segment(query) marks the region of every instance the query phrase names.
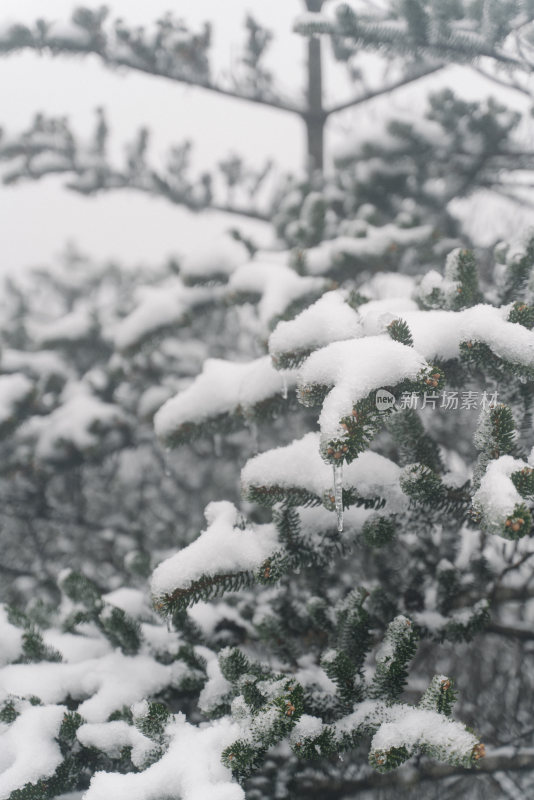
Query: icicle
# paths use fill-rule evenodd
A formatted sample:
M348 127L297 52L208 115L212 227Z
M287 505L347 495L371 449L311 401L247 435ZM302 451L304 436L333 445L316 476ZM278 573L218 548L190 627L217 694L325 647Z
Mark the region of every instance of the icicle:
M254 453L258 453L259 446L258 433L258 425L254 422L249 422L249 428L251 436L252 445L252 449Z
M171 448L169 447L165 447L163 453L164 473L166 477L171 477L171 472L170 467L168 461L168 457L171 452Z
M213 445L214 443L214 453L217 458L220 458L222 455L222 438L221 434L216 433L214 436Z
M343 531L343 500L342 496L343 488L343 464L341 462L333 464L334 484L335 508L336 512L338 533Z
M288 384L287 377L285 373L283 373L282 376L282 398L287 401L288 395Z

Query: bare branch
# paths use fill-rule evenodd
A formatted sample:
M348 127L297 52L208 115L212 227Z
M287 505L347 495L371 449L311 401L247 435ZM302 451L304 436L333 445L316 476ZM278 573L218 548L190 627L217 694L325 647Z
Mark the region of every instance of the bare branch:
M34 572L30 570L26 570L5 565L0 563L0 572L13 577L34 576Z
M490 751L485 757L479 761L475 770L441 764L424 763L417 766L410 765L386 774L370 773L364 778L356 780L337 781L333 779L323 783L319 778L304 786L302 796L310 800L320 800L327 796L331 800L345 800L350 797L356 797L358 793L374 789L380 790L390 787L413 789L424 782L441 780L455 776L468 777L474 780L481 774L489 775L503 771L528 771L534 769L534 749L530 748L519 749L512 755L508 749Z
M491 633L506 637L507 638L518 639L524 641L534 640L534 631L530 625L520 626L505 625L500 623L494 622L496 623L490 623L485 629L485 633Z
M447 64L441 63L436 65L428 66L404 76L378 89L369 90L368 92L360 93L349 99L325 109L325 114L328 116L358 105L393 91L422 78L431 75L444 68Z
M474 64L470 67L477 73L489 80L508 89L517 91L531 98L531 92L516 81L508 81L485 69L478 64Z
M122 168L110 163L107 157L108 128L102 110L98 109L97 126L89 142L78 142L64 118L46 118L40 114L36 115L31 128L14 138L0 140L0 160L10 165L3 172L3 183L10 184L26 180L37 180L52 174L69 176L67 188L87 196L114 190L131 190L164 197L175 205L182 205L192 211L212 210L262 221L268 221L268 213L250 202L235 202L227 187L226 198L220 188L215 192L215 175L204 173L199 176L190 176L190 143L186 141L170 149L165 169L156 169L147 162L148 132L142 128L126 149L125 163ZM245 191L249 199L255 195L269 172L263 167L259 172L242 166L236 186Z
M154 29L128 28L120 18L106 23L107 10L94 11L78 7L73 13L70 23L59 25L40 20L31 27L14 23L0 38L0 53L6 54L26 49L54 55L97 55L106 66L113 68L124 67L179 83L200 88L228 97L265 106L292 113L302 114L304 110L294 102L284 99L270 89L256 89L248 84L241 86L226 86L212 78L207 54L211 43L211 29L207 23L199 33L190 32L182 21L168 14L156 22Z

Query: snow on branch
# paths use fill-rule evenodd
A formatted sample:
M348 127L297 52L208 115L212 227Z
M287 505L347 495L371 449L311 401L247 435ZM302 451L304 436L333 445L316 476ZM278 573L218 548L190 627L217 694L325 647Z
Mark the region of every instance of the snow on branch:
M412 334L415 348L429 359L453 359L467 356L465 349L470 350L477 343L484 345L498 358L526 374L534 368L534 333L523 326L508 321L509 307L496 307L480 304L459 312L440 310L402 312L402 317L408 325Z
M137 293L138 304L130 313L116 324L111 334L115 344L120 351L131 351L138 348L149 339L160 337L167 331L171 331L188 323L192 314L208 309L220 299L220 293L213 288L187 287L178 277L156 287L149 286L140 288Z
M523 461L508 455L504 455L490 462L481 480L480 485L473 497L473 507L480 516L481 526L487 531L508 539L518 539L530 533L532 524L532 515L524 500L532 500L534 496L533 487L534 469Z
M424 358L414 349L392 340L386 336L370 336L365 338L333 343L311 354L299 371L298 385L299 399L305 405L322 405L319 421L321 432L321 449L326 459L333 463L341 460L352 461L364 448L356 435L351 437L351 427L359 427L359 433L366 438L378 420L373 419L378 415L377 405L373 414L371 403L362 421L359 417L358 404L366 400L378 389L388 387L393 388L405 383L423 384L432 371Z
M250 362L239 363L216 359L206 359L203 371L188 388L166 402L157 413L154 420L157 436L167 443L175 445L200 437L209 436L222 430L231 431L262 419L271 417L287 405L288 401L284 396L284 385L280 374L273 368L269 356ZM289 388L294 388L295 380L289 377Z
M355 267L367 267L369 262L378 262L388 253L394 254L397 261L403 249L415 245L421 245L431 240L434 231L432 225L422 225L408 228L404 228L393 223L389 223L380 227L369 225L365 227L365 236L340 236L324 241L318 246L307 249L305 256L306 271L312 275L321 275L331 273L348 271Z
M273 259L269 260L260 253L250 262L242 265L232 273L228 283L228 297L231 302L257 302L259 319L263 327L267 330L272 329L279 319L290 318L334 286L328 278L300 275L292 268Z
M406 680L408 663L415 654L417 637L410 620L399 615L389 625L378 653L374 673L364 679L361 673L356 684L358 701L350 713L329 724L309 715L303 715L291 732L291 745L295 753L301 757L311 759L352 748L365 736L372 736L368 761L378 772L386 772L395 768L414 755L426 754L437 760L459 766L471 766L484 756L484 748L475 735L467 730L464 725L449 718L455 697L451 682L445 675L435 676L417 708L397 701ZM330 676L335 679L340 693L345 691L350 676L350 663L344 658L341 650L331 650L323 654L322 661ZM362 637L362 630L356 630L354 637ZM369 646L368 641L363 647L363 653Z
M215 721L203 728L188 723L183 714L175 714L165 730L169 743L167 751L157 762L138 774L121 774L117 772L100 772L95 775L85 796L86 800L130 800L134 797L144 800L164 796L179 797L183 800L200 800L208 797L212 800L244 800L245 796L243 789L233 781L231 771L221 763L221 755L239 733L239 727L235 722L227 718Z
M437 713L400 704L387 705L380 701L367 700L361 703L355 712L329 726L318 725L317 720L305 717L296 725L292 735L292 746L297 753L311 758L315 747L333 749L349 748L364 735L374 734L370 745L369 762L379 772L387 772L417 754L426 754L435 759L453 765L467 767L474 765L484 756L484 746L480 744L476 736L466 730L463 725Z
M52 463L57 466L83 460L101 453L103 448L109 451L120 448L128 441L131 431L131 422L118 405L104 402L92 394L87 386L81 384L72 386L56 409L46 416L33 416L24 423L20 430L22 440L34 443L36 458L41 461Z
M331 469L320 456L320 433L308 433L303 438L285 446L259 454L247 462L241 473L242 488L245 497L251 501L272 505L282 501L294 505L323 504L332 511L334 500L334 489ZM401 471L397 464L374 452L368 451L359 455L344 471L343 506L362 505L367 508L384 508L384 513L395 513L406 507L408 501L400 488L399 480Z
M4 434L8 432L18 425L24 417L31 413L32 405L32 401L35 399L36 389L35 383L22 373L15 372L14 374L0 376L0 434Z
M335 341L356 338L362 335L362 328L358 313L347 304L348 292L331 291L326 293L317 301L310 305L292 320L279 322L269 339L269 350L275 367L281 369L295 368L301 364L312 351Z
M2 772L0 776L0 798L6 800L18 789L26 783L36 783L41 779L51 777L63 760L57 737L66 710L65 706L57 705L33 706L28 702L12 725L0 733L0 744L2 751Z
M160 564L153 573L151 589L157 607L163 611L168 611L212 596L226 590L235 590L251 579L252 575L278 547L278 533L273 525L252 526L244 523L235 507L229 502L210 503L205 512L208 527L193 543Z

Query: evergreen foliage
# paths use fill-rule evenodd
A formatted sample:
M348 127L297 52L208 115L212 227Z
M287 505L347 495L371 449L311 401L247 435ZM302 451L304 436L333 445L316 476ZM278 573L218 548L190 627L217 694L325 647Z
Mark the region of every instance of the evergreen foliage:
M229 198L218 202L211 176L189 177L189 145L175 146L163 171L148 164L148 131L140 130L121 169L107 159L107 123L101 110L90 146L80 145L67 123L38 115L24 135L0 140L6 183L56 172L69 174L72 188L86 194L119 187L137 188L198 210L211 207L272 220L280 249L264 253L241 232L206 255L124 275L115 265L95 266L72 251L57 270L7 282L0 361L0 412L3 573L11 578L0 613L0 800L51 800L75 791L88 800L258 800L350 797L372 789L400 798L424 780L441 781L445 792L472 796L513 771L528 797L534 763L531 747L499 748L532 735L528 694L533 691L530 648L513 653L506 643L531 641L531 569L534 496L532 413L534 370L534 237L521 247L500 245L483 271L481 256L463 240L449 201L498 184L504 169L523 171L531 156L513 143L520 117L495 102L467 103L446 89L430 98L427 120L391 121L384 136L345 156L328 179L315 172L280 185L267 212L251 206L271 168L250 173L236 156L219 165ZM330 37L337 57L355 70L359 51L374 51L404 67L390 89L454 63L483 59L520 74L534 10L531 3L436 2L421 0L339 7L331 18L312 0L296 26L317 54L317 36ZM250 16L240 75L233 89L211 74L209 25L195 33L169 14L150 32L110 20L106 10L77 9L69 31L46 21L1 30L0 52L24 49L98 56L105 64L131 68L300 114L312 133L340 108L303 107L282 100L264 60L271 34ZM248 207L230 199L245 186ZM349 108L387 88L347 102ZM239 502L235 462L242 466ZM308 154L320 168L322 151ZM203 531L199 506L206 505Z
M402 408L402 397L429 396L447 391L447 369L455 359L463 365L462 344L466 335L528 370L531 349L519 346L532 331L509 317L510 305L494 306L480 294L471 254L463 251L448 258L443 281L462 283L465 303L451 309L447 291L433 298L445 308L418 308L417 302L398 319L382 321L381 333L364 329L371 301L353 309L344 290L324 286L325 297L337 292L352 314L360 315L356 339L320 344L287 379L306 409L319 407L320 432L251 458L243 471L243 490L249 501L272 509L272 523L249 504L246 517L229 503L211 503L206 512L208 527L196 540L160 564L151 578L155 609L172 621L171 629L161 625L139 592L129 600L118 592L103 594L96 581L73 571L62 573L59 586L63 599L57 608L36 607L6 615L2 630L11 643L10 659L18 671L0 712L9 732L49 714L54 759L36 776L7 795L12 798L53 797L60 791L87 788L87 799L128 792L126 778L163 787L171 774L184 786L192 759L171 757L187 736L214 736L198 748L222 770L205 791L257 792L257 779L285 741L292 747L291 785L298 787L298 772L340 753L351 754L368 742L370 767L383 775L419 753L454 768L475 766L485 754L479 739L451 714L457 694L449 677L435 674L416 706L406 698L419 641L460 644L481 635L497 616L496 591L517 568L499 568L492 540L526 542L527 556L534 494L533 470L518 443L517 422L527 411L518 376L502 389L504 402L488 402L473 438L480 452L474 479L461 484L451 471L447 447L435 438L433 420L416 408ZM364 353L363 344L376 341L390 363L375 362L362 396L354 354ZM216 429L220 414L207 382L190 412L203 414L204 437ZM314 335L306 320L321 298L273 331L272 338ZM70 670L68 680L31 677L31 693L23 669ZM166 402L167 422L183 417L186 390ZM102 680L89 689L80 684L91 660L102 663ZM204 610L217 598L227 629L207 624ZM68 648L69 635L82 647L78 669ZM389 568L383 554L396 552L403 575ZM254 389L273 397L269 374ZM278 397L287 410L295 406L278 383ZM409 291L417 298L423 280L408 280ZM428 339L428 329L442 323L441 339ZM232 399L227 416L242 414L239 404ZM212 720L210 728L194 727L199 719ZM385 408L377 401L381 390L387 392ZM482 570L477 541L488 564ZM429 412L439 418L439 406L430 405ZM471 375L486 371L482 360ZM369 294L373 278L360 288ZM384 385L383 375L396 376ZM264 424L271 418L265 405Z

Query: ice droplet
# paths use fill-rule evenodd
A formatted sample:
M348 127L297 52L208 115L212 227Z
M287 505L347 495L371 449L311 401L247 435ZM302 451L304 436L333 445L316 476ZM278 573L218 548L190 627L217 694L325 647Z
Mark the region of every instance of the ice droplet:
M343 486L343 467L342 462L333 465L334 487L335 508L337 519L337 526L338 532L343 532L343 500L342 496Z
M287 377L284 372L282 376L282 398L287 401L288 395L288 386Z

